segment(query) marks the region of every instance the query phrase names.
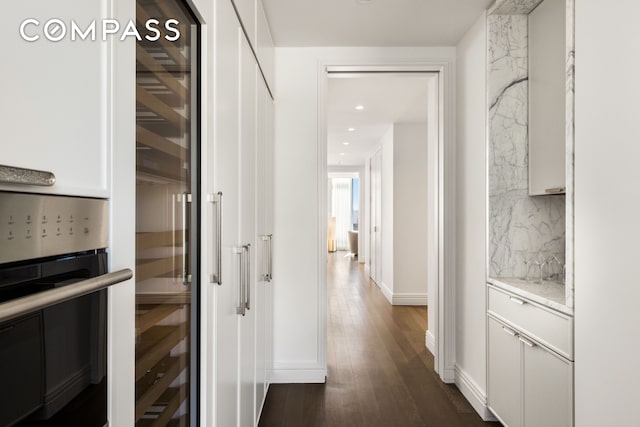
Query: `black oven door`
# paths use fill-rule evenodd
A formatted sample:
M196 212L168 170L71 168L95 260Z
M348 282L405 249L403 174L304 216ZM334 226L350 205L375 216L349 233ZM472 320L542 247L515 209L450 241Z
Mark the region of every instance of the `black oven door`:
M71 426L102 427L107 424L106 407L106 334L107 290L102 290L51 306L35 312L0 324L0 377L2 381L0 388L0 426ZM0 303L47 290L64 286L107 273L107 255L103 250L0 266Z

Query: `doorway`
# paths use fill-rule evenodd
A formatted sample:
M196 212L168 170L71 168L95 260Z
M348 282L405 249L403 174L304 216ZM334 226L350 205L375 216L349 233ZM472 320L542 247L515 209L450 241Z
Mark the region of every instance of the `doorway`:
M342 252L344 256L357 260L359 252L359 236L361 204L360 183L360 173L356 170L349 172L333 172L334 167L329 169L328 182L328 252Z
M451 270L450 262L444 257L444 232L451 233L450 220L445 224L444 189L444 164L453 171L455 151L445 145L445 124L449 129L453 126L444 110L444 99L449 70L443 65L404 66L334 66L321 64L319 112L319 131L320 149L326 150L333 144L342 144L350 150L341 151L343 160L348 159L353 146L351 140L330 138L331 133L328 109L331 100L328 96L329 82L341 79L377 78L389 77L408 78L424 77L427 81L428 92L422 101L429 111L427 136L428 156L428 182L427 195L429 202L426 220L428 231L427 276L427 294L430 302L429 309L428 329L425 333L425 343L435 358L435 368L445 382L452 382L454 378L453 360L454 340L452 319L453 315L453 282L445 288L445 269ZM364 253L360 254L359 262L364 262L367 275L377 279L384 274L384 249L379 250L375 262L370 257L376 253L375 239L366 231L362 237L364 241ZM370 195L370 186L375 185L371 176L370 161L378 147L370 145L367 152L368 161L365 165L360 191ZM371 231L373 227L371 213L372 198L366 196L362 219L361 230ZM325 177L332 154L330 150L322 154L321 158L330 160L319 166L321 176ZM349 126L341 124L344 138L351 138L357 125ZM326 288L322 297L325 334L323 346L326 352ZM320 203L322 215L326 215L328 203L326 192L322 192ZM321 242L327 242L328 222L320 230ZM326 261L321 261L321 281L326 283ZM357 103L349 108L355 111L361 111L367 107L363 104ZM326 259L326 248L321 258ZM448 319L445 329L444 314ZM380 200L381 207L385 206L384 201ZM449 213L453 210L449 208L445 210Z

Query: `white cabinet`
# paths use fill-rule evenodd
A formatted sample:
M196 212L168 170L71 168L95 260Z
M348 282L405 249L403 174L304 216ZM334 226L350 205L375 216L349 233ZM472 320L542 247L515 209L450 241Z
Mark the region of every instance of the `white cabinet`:
M215 285L215 321L214 344L215 372L208 379L214 382L215 426L257 426L260 411L266 395L272 338L272 299L271 284L265 280L265 271L270 268L268 242L262 238L271 234L272 226L272 143L273 110L272 103L249 44L238 22L231 1L218 2L215 51L217 56L215 73L214 146L210 151L214 177L209 193L222 193L222 272L212 271L215 275L221 273L221 285Z
M53 172L57 178L54 187L0 185L0 190L20 191L100 197L108 197L108 157L111 134L109 109L113 104L110 89L109 49L119 41L72 41L68 33L61 41L53 42L44 37L44 27L50 18L59 18L68 28L71 21L82 23L105 18L112 6L109 0L82 2L62 0L54 2L16 2L3 9L3 24L0 28L5 59L0 66L1 83L0 112L2 119L1 163L5 165ZM31 43L20 36L19 28L26 18L36 19L40 23L27 25L24 32L27 37L40 37ZM135 103L135 93L128 99L117 99L119 106Z
M573 425L573 362L546 348L517 329L489 316L488 321L488 402L490 410L508 427L531 427L544 426L565 427Z
M216 45L214 49L218 58L215 62L215 87L214 148L208 152L212 154L214 182L208 193L223 193L222 214L221 271L213 271L221 276L221 283L213 285L215 290L215 329L213 333L215 366L208 380L213 383L213 395L216 426L236 426L238 410L238 348L239 344L237 307L239 283L237 255L233 253L233 248L238 245L240 221L240 183L238 173L239 156L240 102L238 95L240 82L240 54L241 32L231 2L221 0L217 5L217 12L215 25L216 37Z
M255 302L252 307L255 324L255 421L257 425L268 388L269 373L272 365L271 359L273 334L273 280L272 267L273 211L273 103L266 86L256 66L256 85L255 101L256 105L255 138L255 250L255 270L253 274L255 286Z
M573 363L538 345L534 342L522 341L522 365L524 382L523 387L523 393L525 398L524 415L524 426L564 427L573 425L572 391L573 383Z
M242 35L240 50L240 165L239 171L240 189L240 227L238 241L238 245L249 246L250 270L248 277L245 277L245 294L246 308L243 314L238 317L240 341L240 379L239 426L253 426L255 409L254 402L254 391L256 376L255 363L256 313L259 309L260 302L256 300L256 207L255 196L256 174L256 95L257 67L247 40Z
M565 182L565 105L566 91L565 52L566 40L565 31L566 9L565 0L545 0L530 13L528 18L529 80L529 194L536 195L564 192Z
M511 427L521 426L521 387L520 342L515 331L493 319L489 317L488 326L489 345L488 350L488 381L490 397L489 405L494 413L499 416L502 422Z

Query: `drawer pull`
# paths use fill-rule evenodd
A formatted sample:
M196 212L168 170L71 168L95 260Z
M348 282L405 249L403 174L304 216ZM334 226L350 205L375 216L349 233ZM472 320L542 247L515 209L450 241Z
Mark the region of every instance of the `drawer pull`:
M535 344L532 342L520 336L519 339L520 341L526 345L531 348L535 347Z
M509 335L513 337L517 337L518 336L515 331L512 330L504 326L502 326L502 330Z
M525 305L526 303L527 302L523 300L515 297L510 296L509 299L513 302L520 305Z

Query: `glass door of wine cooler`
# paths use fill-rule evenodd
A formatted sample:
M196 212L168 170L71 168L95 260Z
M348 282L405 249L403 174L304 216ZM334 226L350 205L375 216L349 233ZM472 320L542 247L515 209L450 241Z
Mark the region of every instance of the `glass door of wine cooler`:
M135 426L188 426L197 424L198 408L197 390L198 360L199 240L198 236L200 135L199 86L199 25L186 3L179 0L137 0L137 27L143 37L136 45L137 70L136 87L137 116L136 123L137 178L136 183L136 354L135 372L136 390ZM149 25L158 31L159 35L153 31L145 32Z

